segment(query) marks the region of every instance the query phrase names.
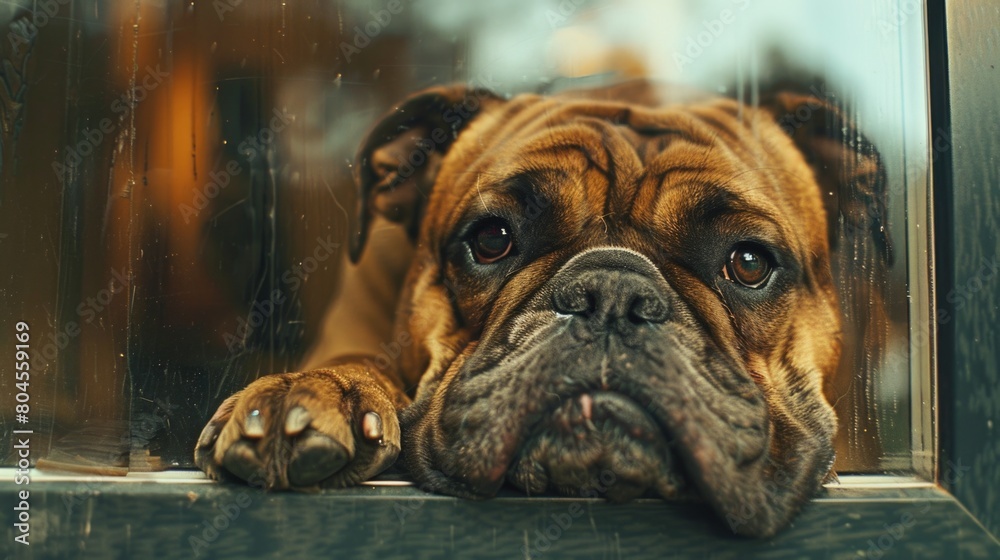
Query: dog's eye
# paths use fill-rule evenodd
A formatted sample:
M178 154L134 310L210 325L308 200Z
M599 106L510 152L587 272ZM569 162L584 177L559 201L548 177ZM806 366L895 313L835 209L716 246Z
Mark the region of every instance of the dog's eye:
M477 261L482 264L489 264L500 260L510 254L513 244L510 226L503 219L493 218L484 221L475 228L470 239L470 244Z
M724 278L750 288L758 288L764 285L770 277L772 270L771 260L766 251L756 246L740 244L736 246L731 252L722 272Z

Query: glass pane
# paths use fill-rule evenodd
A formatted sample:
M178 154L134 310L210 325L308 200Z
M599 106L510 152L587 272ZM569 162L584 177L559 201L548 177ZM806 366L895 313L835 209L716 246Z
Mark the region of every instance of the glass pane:
M48 3L8 2L1 10L9 31L3 44L0 215L0 324L9 341L0 347L1 394L15 403L13 332L18 321L30 326L30 413L26 425L3 406L3 465L13 465L12 430L29 425L35 435L32 459L44 466L114 473L192 466L191 451L201 429L223 399L262 374L295 370L324 332L331 332L343 347L380 354L392 348L393 295L378 303L381 315L324 320L329 303L356 297L344 276L356 198L351 164L360 140L381 115L410 93L432 85L463 82L504 94L595 87L641 76L734 97L752 107L782 81L847 108L847 119L876 145L889 182L882 224L894 251L890 264L873 236L843 233L832 262L844 316L844 354L826 393L837 403L837 472L927 473L932 442L927 234L928 166L950 140L928 132L922 6L911 0L800 4L742 0L706 2L607 0L241 2L232 0L207 2L68 0ZM382 225L371 240L404 263L410 253L401 229Z

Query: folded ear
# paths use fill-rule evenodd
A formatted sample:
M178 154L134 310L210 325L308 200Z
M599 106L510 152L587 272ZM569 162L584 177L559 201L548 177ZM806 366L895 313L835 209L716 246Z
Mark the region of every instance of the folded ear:
M412 241L416 238L423 210L436 178L440 164L457 135L489 104L501 100L497 95L486 90L469 88L462 84L430 88L410 96L381 118L361 144L354 163L354 178L358 190L357 207L357 226L351 237L350 255L353 262L357 262L364 248L372 218L377 213L394 222L403 224Z
M886 175L878 151L856 128L841 109L828 101L807 94L782 92L763 99L761 106L771 111L782 128L794 141L814 170L816 179L820 186L827 211L830 246L833 251L845 240L852 243L873 242L876 251L884 265L891 264L893 257L891 244L886 226Z
M766 100L766 105L812 166L826 206L831 254L831 269L838 292L842 314L842 349L838 371L825 380L824 393L840 419L835 444L838 470L868 469L884 452L876 412L880 404L874 396L887 347L891 323L888 304L889 270L893 257L886 212L887 196L887 178L879 154L841 109L821 98L795 93L779 93Z

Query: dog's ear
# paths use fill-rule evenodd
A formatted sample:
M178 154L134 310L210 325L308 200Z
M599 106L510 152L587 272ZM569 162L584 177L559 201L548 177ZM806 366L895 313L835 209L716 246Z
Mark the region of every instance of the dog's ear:
M780 92L765 97L760 104L772 113L780 126L791 137L814 170L816 179L821 188L828 219L830 248L835 251L842 243L873 243L882 265L891 264L893 257L892 246L886 226L886 212L887 178L878 151L857 129L843 110L829 101L812 95L792 92Z
M838 469L849 470L869 467L884 451L876 421L865 413L878 409L871 390L878 382L882 360L885 355L891 323L888 310L889 270L893 257L887 222L887 178L880 156L843 110L827 100L806 94L784 92L771 96L760 104L768 108L784 131L791 137L812 167L826 207L831 253L831 269L838 292L842 314L842 348L838 370L825 380L824 393L839 418L855 420L839 422L835 443Z
M353 168L357 192L356 228L351 236L350 255L353 262L357 262L363 250L372 219L376 213L404 226L412 240L416 238L422 213L442 160L456 137L487 105L502 99L488 90L470 88L462 84L426 89L407 98L380 119L361 144Z

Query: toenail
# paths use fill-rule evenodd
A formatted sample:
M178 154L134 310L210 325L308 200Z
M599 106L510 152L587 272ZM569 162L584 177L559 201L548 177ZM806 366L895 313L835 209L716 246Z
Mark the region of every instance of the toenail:
M294 436L302 432L310 423L312 419L307 409L302 406L296 406L288 412L284 426L285 435Z
M244 435L245 437L257 439L263 437L265 432L263 418L259 410L255 409L248 415L244 425Z
M381 417L376 412L369 412L364 415L362 425L362 431L365 437L370 440L378 440L382 438L383 432L383 425Z

